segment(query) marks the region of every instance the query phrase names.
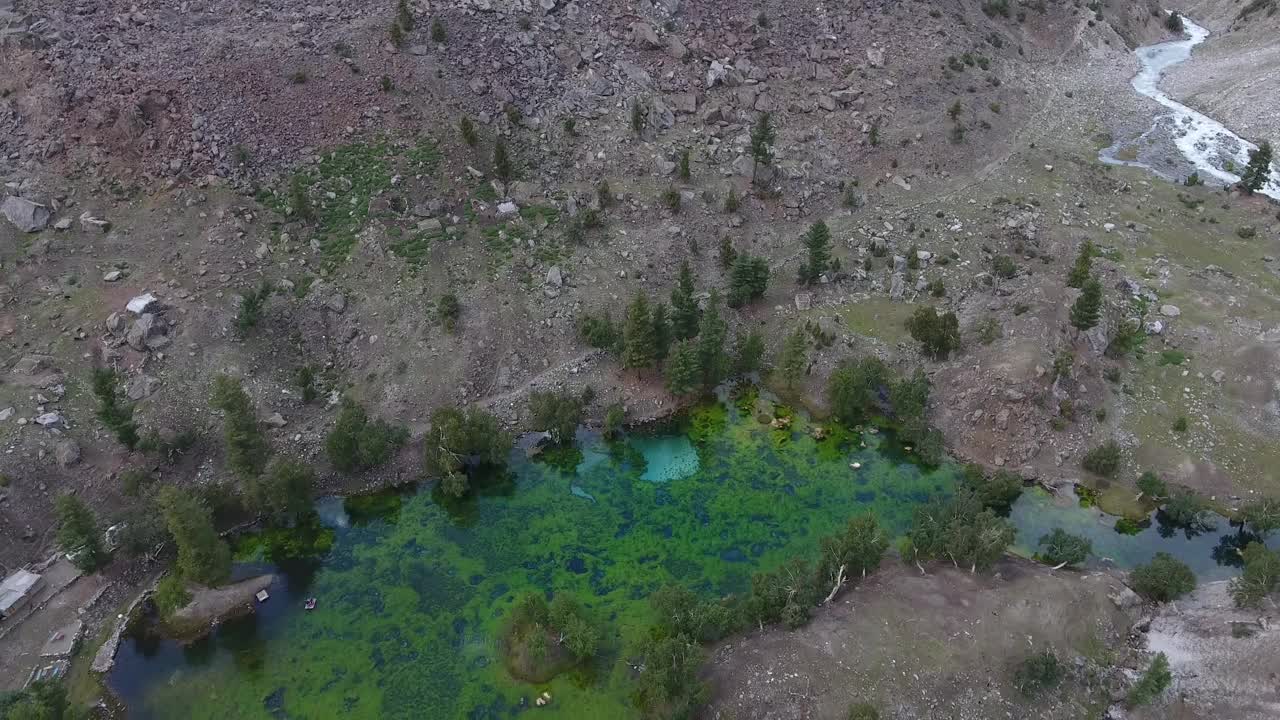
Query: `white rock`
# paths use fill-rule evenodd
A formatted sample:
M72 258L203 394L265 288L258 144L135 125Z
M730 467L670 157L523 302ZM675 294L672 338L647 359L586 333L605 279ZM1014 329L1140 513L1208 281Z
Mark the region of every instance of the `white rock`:
M1112 232L1117 226L1113 223L1105 223L1103 226L1104 231L1108 233Z
M55 412L48 412L38 416L35 420L36 423L42 426L47 427L57 426L63 424L63 419L61 415Z
M152 309L158 299L151 293L147 293L133 298L127 304L126 309L130 312L140 315L147 312Z
M106 273L103 277L103 281L108 282L115 282L119 280L123 277L123 273L118 270L113 270Z
M519 212L519 207L513 202L507 201L499 204L497 208L499 215L506 216L514 215Z
M1160 314L1167 317L1178 317L1181 313L1180 309L1176 306L1169 304L1163 304L1160 308Z

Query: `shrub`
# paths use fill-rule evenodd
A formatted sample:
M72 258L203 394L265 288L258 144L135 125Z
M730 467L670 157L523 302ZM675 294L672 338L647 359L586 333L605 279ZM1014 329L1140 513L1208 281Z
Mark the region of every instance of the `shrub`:
M847 720L880 720L880 715L877 709L872 705L868 703L856 703L849 708L847 715Z
M1017 273L1017 267L1013 259L1005 255L997 255L992 258L992 265L994 274L1003 279L1012 279Z
M430 36L433 42L438 43L444 43L447 39L447 33L444 25L440 18L436 17L432 21L430 28Z
M302 463L278 457L268 467L263 476L250 479L247 483L247 499L254 510L263 511L274 523L283 525L293 522L311 511L312 490L315 480L314 472L310 467Z
M257 290L240 294L241 299L237 313L236 322L237 329L243 334L247 332L258 325L266 301L272 292L272 287L269 282L263 279Z
M948 500L934 500L915 509L911 528L906 537L903 559L912 563L922 560L948 559L957 567L964 567L973 572L990 569L1014 540L1014 527L989 508L984 508L979 497L971 491L961 491Z
M736 213L739 208L739 199L735 189L730 187L726 195L724 202L724 212L731 214Z
M572 443L577 426L581 424L584 412L584 404L583 399L566 391L538 391L530 394L529 401L533 425L548 432L553 444L564 445Z
M1166 496L1168 492L1166 483L1155 473L1151 471L1144 471L1137 481L1137 486L1139 490L1144 496L1155 500Z
M362 407L351 398L344 398L338 417L326 438L326 451L331 463L338 469L347 472L368 470L386 463L397 449L408 440L408 429L392 425L381 419L371 421Z
M117 438L119 442L132 451L139 443L138 427L133 419L134 409L133 405L123 402L117 394L118 375L114 370L103 368L95 368L92 372L92 389L98 401L97 417Z
M1182 433L1188 431L1189 425L1188 419L1184 416L1179 416L1174 422L1172 426L1173 431Z
M1264 539L1273 531L1280 528L1280 499L1270 498L1263 498L1247 504L1240 508L1236 516L1236 520L1247 527L1252 533Z
M1052 689L1060 683L1064 675L1064 668L1055 654L1051 651L1046 650L1035 654L1027 658L1020 663L1014 674L1014 685L1022 694L1028 697L1034 697L1043 691Z
M499 139L495 143L493 154L493 173L495 177L505 183L511 181L514 176L514 167L504 140Z
M631 102L630 119L630 125L633 132L637 135L641 135L645 129L646 121L646 107L644 102L641 98L636 98Z
M223 413L224 439L227 467L244 479L259 475L265 467L270 451L268 442L258 422L252 402L239 381L224 375L215 376L211 405Z
M578 324L579 334L588 345L594 348L612 351L617 350L620 339L620 331L612 320L609 312L605 310L601 315L594 315L586 314L579 317Z
M92 510L80 499L73 495L65 494L58 497L55 506L58 523L56 538L60 549L68 555L78 569L86 573L91 573L106 561L107 555L102 545L101 534L97 520Z
M1262 542L1251 542L1241 554L1244 562L1244 570L1242 575L1232 581L1230 589L1235 604L1239 607L1258 607L1264 598L1275 590L1280 583L1280 552L1270 550Z
M691 179L690 156L690 151L686 149L680 155L678 166L678 172L680 179L687 181Z
M1178 599L1194 590L1196 583L1195 575L1187 565L1167 553L1157 553L1149 563L1137 567L1130 573L1129 583L1135 592L1150 600L1163 603Z
M1068 533L1060 528L1055 528L1052 532L1041 537L1038 544L1041 549L1038 555L1043 562L1050 565L1068 565L1072 566L1082 564L1092 552L1091 542L1086 538Z
M452 333L456 331L458 321L460 314L460 304L456 294L449 292L441 296L437 304L436 311L437 320L447 332Z
M662 193L661 198L662 203L671 213L676 214L680 213L682 197L680 193L675 187L669 187Z
M1126 698L1126 704L1131 708L1147 705L1159 697L1172 684L1172 675L1170 671L1167 656L1162 652L1156 655L1151 664L1138 681L1130 690Z
M1176 11L1170 11L1166 19L1165 26L1168 31L1175 33L1179 33L1183 32L1183 25L1181 15Z
M163 617L171 616L175 611L184 607L191 601L191 595L186 588L185 584L176 574L170 573L165 576L157 586L152 599Z
M906 327L913 338L922 344L924 352L935 359L944 360L948 358L951 352L959 348L961 344L958 319L952 311L939 315L934 307L920 306L906 322Z
M978 497L984 507L991 509L1002 515L1007 515L1012 507L1023 491L1023 478L1009 470L1001 469L988 476L979 465L970 464L965 466L963 478L964 486Z
M475 146L478 141L478 135L473 122L468 116L464 115L459 122L459 130L462 138L465 143L470 146Z
M1085 470L1104 477L1112 477L1119 467L1121 460L1121 451L1119 445L1114 441L1109 441L1087 452L1082 459L1082 466Z

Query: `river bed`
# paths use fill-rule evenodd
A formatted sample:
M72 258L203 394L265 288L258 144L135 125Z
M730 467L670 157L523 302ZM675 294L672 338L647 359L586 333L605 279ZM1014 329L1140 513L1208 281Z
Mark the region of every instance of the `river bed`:
M1182 181L1142 158L1151 143L1171 142L1177 151L1204 181L1232 185L1240 181L1239 173L1249 162L1248 152L1258 146L1239 136L1217 121L1173 99L1159 87L1160 80L1170 68L1191 58L1193 48L1205 41L1210 35L1210 31L1183 16L1185 38L1134 49L1142 69L1130 80L1134 91L1158 103L1169 111L1156 117L1151 128L1136 139L1121 141L1101 151L1100 159L1106 163L1142 167L1170 180ZM1273 170L1271 180L1258 193L1280 200L1280 175ZM1134 159L1123 159L1126 152Z

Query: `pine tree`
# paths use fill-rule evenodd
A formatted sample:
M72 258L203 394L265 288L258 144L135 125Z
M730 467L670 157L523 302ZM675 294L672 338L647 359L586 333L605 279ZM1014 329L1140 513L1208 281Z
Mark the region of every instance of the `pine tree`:
M177 546L176 568L183 577L191 581L207 585L216 585L226 580L230 573L231 555L229 547L219 536L214 526L211 512L208 507L193 496L174 486L167 486L160 491L158 502L162 517Z
M71 557L76 567L85 572L93 572L106 559L97 522L93 512L83 501L72 495L67 494L59 497L56 502L56 511L58 519L57 541L60 548Z
M659 302L653 306L651 314L654 338L655 358L655 365L665 359L669 350L672 339L672 333L666 304Z
M792 388L796 380L805 373L808 361L808 337L803 328L798 328L788 336L782 351L778 367L788 388Z
M727 325L720 315L720 299L718 290L712 290L700 323L698 340L700 360L704 386L709 389L714 387L726 376L728 361L725 349L725 343L727 335Z
M730 272L730 286L728 296L728 306L736 308L762 297L767 287L770 272L767 261L763 258L754 257L746 254L741 254L735 259Z
M1070 312L1070 320L1072 325L1080 330L1088 330L1099 323L1102 301L1102 286L1098 280L1092 277L1085 282L1081 295L1072 306Z
M687 261L682 261L676 286L671 293L671 313L672 335L677 340L686 339L694 336L697 332L700 314L698 306L694 296L695 289L691 269Z
M514 171L505 142L500 139L495 142L493 157L493 172L495 177L505 183L510 181L513 177Z
M260 427L251 400L238 381L224 375L215 377L212 405L224 413L224 436L227 467L243 478L250 478L261 474L267 462L270 450L267 440Z
M769 166L773 160L773 146L776 136L771 120L770 114L766 112L760 115L753 126L750 135L751 154L757 166Z
M675 396L685 396L691 394L701 385L703 374L701 359L701 350L697 342L691 338L676 342L672 347L665 368L667 388Z
M629 307L623 330L623 349L621 358L623 367L627 369L640 369L654 366L657 346L652 317L647 298L642 294L638 294Z
M1269 179L1273 152L1269 142L1264 141L1259 144L1258 149L1249 151L1249 161L1241 177L1240 187L1251 194L1265 187Z
M818 281L822 273L826 271L830 263L830 234L826 223L820 220L812 225L803 240L808 254L807 261L801 267L799 273L799 282L808 285Z
M737 253L729 237L724 235L721 239L718 254L718 260L721 267L725 269L729 269L737 257Z
M311 494L315 478L313 470L305 464L291 460L280 458L272 462L263 476L251 479L247 485L247 497L253 509L263 511L276 523L287 525L311 511Z
M1094 244L1087 239L1082 245L1068 277L1067 283L1068 287L1081 288L1090 277L1092 266L1092 259L1096 251Z
M759 332L753 330L743 338L739 338L735 348L734 371L738 374L743 375L761 369L761 361L765 351L763 339Z
M690 156L690 150L684 150L680 157L678 170L680 179L687 181L691 179Z

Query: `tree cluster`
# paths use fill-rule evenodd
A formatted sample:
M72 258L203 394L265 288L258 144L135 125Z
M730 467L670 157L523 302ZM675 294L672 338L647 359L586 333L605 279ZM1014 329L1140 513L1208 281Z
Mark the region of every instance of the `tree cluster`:
M556 445L567 445L573 442L577 426L581 424L586 404L583 397L574 395L566 391L537 391L530 394L529 403L535 427L541 428L548 432L552 443Z
M431 414L431 426L424 439L424 453L427 470L440 478L441 488L448 495L459 498L470 490L469 469L482 466L498 466L504 463L511 444L511 437L501 429L496 418L478 409L463 411L450 407L440 407Z
M1014 540L1014 527L989 507L985 507L977 494L962 487L955 496L947 500L935 500L914 510L912 526L901 545L900 552L906 562L948 559L958 568L962 567L972 572L990 569Z
M393 425L381 419L371 420L362 406L349 398L344 398L337 420L326 438L326 453L335 468L348 472L359 472L385 464L391 457L408 439L408 429Z
M879 416L887 417L896 423L900 439L913 444L917 456L926 464L936 464L941 461L945 449L941 433L929 425L925 416L930 391L928 380L920 369L909 377L896 377L884 362L872 355L842 362L829 378L826 392L828 403L834 417L846 425L858 424Z
M134 406L121 400L117 390L118 376L115 371L105 368L95 368L92 373L92 389L98 401L97 417L117 438L124 446L131 450L139 444L138 426L133 420Z
M576 600L567 594L556 595L549 605L541 593L530 592L520 597L510 611L503 628L500 640L504 660L513 676L532 682L546 682L559 673L595 655L599 647L602 635L598 626Z
M958 319L954 312L938 313L936 309L930 306L920 306L906 322L906 327L912 338L921 343L925 353L936 360L946 360L952 352L960 348L961 342Z

